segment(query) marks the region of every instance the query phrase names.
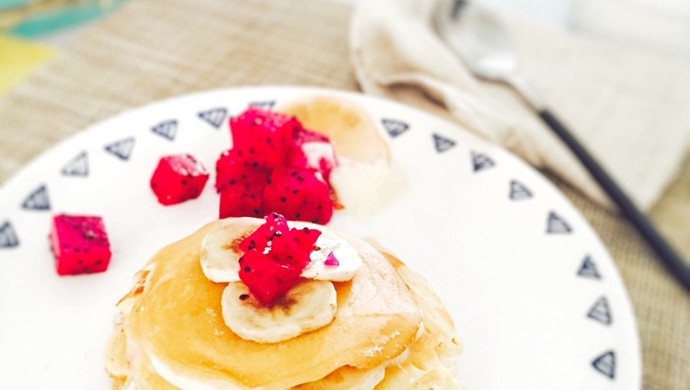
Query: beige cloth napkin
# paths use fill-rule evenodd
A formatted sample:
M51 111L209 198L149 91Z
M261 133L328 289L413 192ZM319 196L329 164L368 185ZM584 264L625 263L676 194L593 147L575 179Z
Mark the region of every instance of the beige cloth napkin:
M521 72L535 87L576 136L618 181L640 207L648 209L675 176L687 150L690 134L690 60L661 56L588 38L574 36L550 26L497 10L513 38L521 56ZM440 40L433 29L432 19L437 0L371 0L360 3L351 23L350 50L358 81L365 92L396 99L443 114L486 139L504 146L535 166L553 171L598 203L610 206L607 198L572 154L513 91L505 86L476 79Z

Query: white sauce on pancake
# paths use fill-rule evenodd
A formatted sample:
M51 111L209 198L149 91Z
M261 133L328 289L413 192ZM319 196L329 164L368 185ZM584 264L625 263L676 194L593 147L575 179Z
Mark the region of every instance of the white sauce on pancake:
M150 355L150 359L152 367L156 373L169 383L183 390L257 390L261 388L249 388L236 383L232 384L230 380L221 382L219 381L202 380L192 377L183 375L175 371L156 357L155 355Z
M260 387L254 388L249 388L237 383L233 384L229 380L226 382L202 380L180 374L172 369L153 355L151 354L150 359L154 371L166 381L182 390L260 390ZM368 371L366 375L362 378L361 382L356 384L357 390L373 390L378 383L382 381L385 375L385 367L397 361L396 358L382 365L374 368ZM126 390L137 390L133 387ZM404 352L402 355L408 356Z

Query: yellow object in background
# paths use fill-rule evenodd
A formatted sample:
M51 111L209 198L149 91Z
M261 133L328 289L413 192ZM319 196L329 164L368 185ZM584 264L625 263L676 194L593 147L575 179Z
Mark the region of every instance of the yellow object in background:
M7 93L12 87L26 78L37 68L42 64L48 61L54 54L54 50L47 46L7 36L0 35L0 95Z

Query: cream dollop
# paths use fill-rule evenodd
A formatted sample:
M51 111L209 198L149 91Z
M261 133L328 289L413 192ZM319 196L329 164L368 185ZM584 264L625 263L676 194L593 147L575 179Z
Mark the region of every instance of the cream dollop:
M340 157L337 166L332 169L329 180L337 195L339 202L345 206L345 210L358 217L365 217L388 205L395 196L401 193L404 186L403 177L395 166L390 164L384 157L370 163L357 162Z

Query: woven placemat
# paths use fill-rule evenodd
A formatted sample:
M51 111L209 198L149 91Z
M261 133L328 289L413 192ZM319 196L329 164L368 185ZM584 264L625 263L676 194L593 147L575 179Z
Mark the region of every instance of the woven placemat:
M348 6L319 0L284 1L198 0L133 0L118 13L86 30L83 37L59 57L0 101L0 183L37 155L62 139L95 122L124 110L164 98L196 91L240 85L275 84L311 85L351 90L358 89L348 57L348 27L351 10ZM587 218L600 235L615 259L625 281L636 311L643 349L645 389L690 389L690 296L668 277L648 249L624 220L603 210L560 182L556 177L550 177ZM690 161L688 161L679 180L674 183L653 212L653 216L684 254L690 255L688 224L690 220Z

